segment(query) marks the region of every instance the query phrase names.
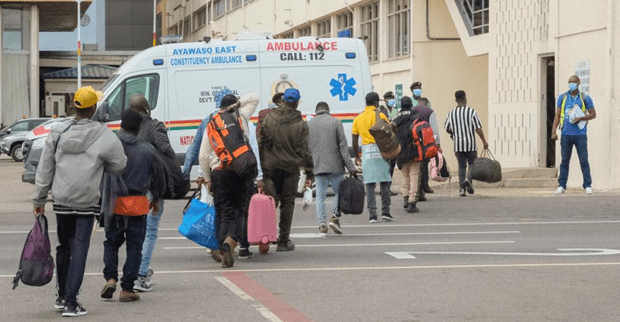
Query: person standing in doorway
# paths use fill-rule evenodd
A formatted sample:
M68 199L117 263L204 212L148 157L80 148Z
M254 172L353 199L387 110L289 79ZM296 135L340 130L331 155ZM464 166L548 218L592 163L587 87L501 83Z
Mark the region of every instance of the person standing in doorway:
M355 156L355 162L362 165L364 180L366 187L367 206L369 213L369 223L377 223L377 211L375 191L378 182L380 186L380 192L382 204L382 215L381 219L384 221L393 221L393 217L390 215L391 195L390 191L391 177L389 173L390 164L383 158L373 137L368 130L375 124L377 115L376 110L379 106L379 96L376 92L371 92L366 95L366 106L364 112L355 117L352 128L352 144ZM359 157L359 137L362 136L362 158ZM379 113L379 117L389 122L388 118L383 113Z
M319 102L316 107L316 116L308 123L309 131L309 144L313 159L314 165L315 180L317 189L316 196L316 204L317 220L319 224L319 235L323 237L327 235L328 227L326 220L326 207L325 202L327 190L330 184L335 194L334 205L332 208L332 216L329 223L329 227L337 234L342 234L339 220L341 215L338 207L339 185L344 179L345 167L352 176L356 176L356 169L348 150L348 144L341 121L331 116L328 104L324 102Z
M53 198L53 209L56 214L58 242L56 250L56 273L58 290L55 308L63 311L63 316L68 317L87 315L87 311L78 301L77 296L82 284L94 221L100 212L100 186L104 171L121 175L126 165L127 159L121 142L115 134L104 125L90 120L95 113L99 95L91 86L79 88L75 94L74 102L76 106L75 118L66 120L60 125L53 128L45 141L35 179L35 190L33 198L34 214L41 214L45 213L45 206L50 190Z
M593 102L590 96L579 91L580 80L578 76L574 75L569 78L568 84L569 90L558 97L557 101L557 105L551 137L552 140L557 140L557 129L559 124L561 131L561 154L562 158L558 180L559 186L556 191L556 195L564 193L567 183L569 171L569 167L573 146L576 148L583 177L583 187L587 195L593 194L591 186L592 182L588 158L587 141L587 121L592 120L596 117L596 113Z
M466 177L467 165L471 166L477 157L477 148L475 134L479 135L483 143L484 148L488 149L488 144L485 138L481 123L475 110L467 105L466 93L461 90L455 92L457 106L449 112L444 125L445 130L449 133L454 142L454 149L459 165L459 180L460 186L459 195L466 198L466 192L470 194L474 194L474 189L470 179Z

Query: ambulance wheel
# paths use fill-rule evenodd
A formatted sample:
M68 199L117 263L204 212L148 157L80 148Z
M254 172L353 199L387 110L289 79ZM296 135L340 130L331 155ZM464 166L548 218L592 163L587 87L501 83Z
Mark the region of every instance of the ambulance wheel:
M266 244L262 243L258 245L259 247L259 251L261 254L265 254L269 252L269 247L270 247L268 243Z

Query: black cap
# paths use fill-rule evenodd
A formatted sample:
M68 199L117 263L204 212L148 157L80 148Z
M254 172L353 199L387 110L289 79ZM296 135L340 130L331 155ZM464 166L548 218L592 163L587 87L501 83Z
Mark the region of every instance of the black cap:
M376 92L371 92L367 94L365 98L367 104L368 103L372 103L379 102L380 99L379 96Z
M420 88L422 87L422 83L418 81L414 82L410 87L410 90L413 90L414 87L420 87Z
M384 98L384 99L389 97L394 98L395 96L393 92L391 91L386 92L383 96Z
M237 97L231 94L224 96L221 101L221 108L227 107L237 102L238 101Z
M466 94L465 91L461 90L459 90L455 92L455 98L458 100L466 98Z
M404 96L401 100L401 108L408 109L412 108L413 107L413 103L410 97Z
M139 131L142 120L143 117L141 113L134 109L129 108L131 109L126 109L123 114L121 124L121 128L130 131Z

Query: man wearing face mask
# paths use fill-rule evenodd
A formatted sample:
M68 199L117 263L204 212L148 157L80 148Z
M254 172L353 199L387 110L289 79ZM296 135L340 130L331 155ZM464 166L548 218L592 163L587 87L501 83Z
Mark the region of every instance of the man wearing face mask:
M588 159L587 142L587 121L594 119L596 115L592 99L586 94L579 91L580 80L578 76L574 75L569 78L568 84L569 90L558 97L557 102L557 107L553 125L553 130L551 136L552 141L559 139L556 132L559 125L561 129L561 152L562 158L558 180L559 186L556 191L556 194L561 194L565 192L569 171L569 167L573 146L576 148L583 177L583 182L582 186L585 190L587 195L592 195L592 189L591 187L592 181Z
M396 107L396 102L395 97L392 91L389 91L384 94L384 101L386 105L384 108L382 105L382 111L387 114L388 118L391 120L395 119L394 118L398 113L398 111Z
M428 121L432 128L438 148L440 148L440 134L436 117L436 114L431 107L431 102L426 98L421 97L422 93L422 83L418 81L409 86L412 92L412 102L415 110L421 105L425 112L422 114L428 115ZM428 166L429 160L425 160L422 164L420 176L420 196L419 201L426 201L425 193L432 193L434 192L429 185L429 175Z

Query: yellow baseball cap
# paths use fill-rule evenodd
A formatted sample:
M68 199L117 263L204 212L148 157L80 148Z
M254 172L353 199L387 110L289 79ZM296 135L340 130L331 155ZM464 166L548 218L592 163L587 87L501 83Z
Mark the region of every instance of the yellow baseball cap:
M99 100L103 95L102 91L97 91L91 86L87 86L81 88L76 91L74 98L74 102L77 108L88 108L96 105Z

